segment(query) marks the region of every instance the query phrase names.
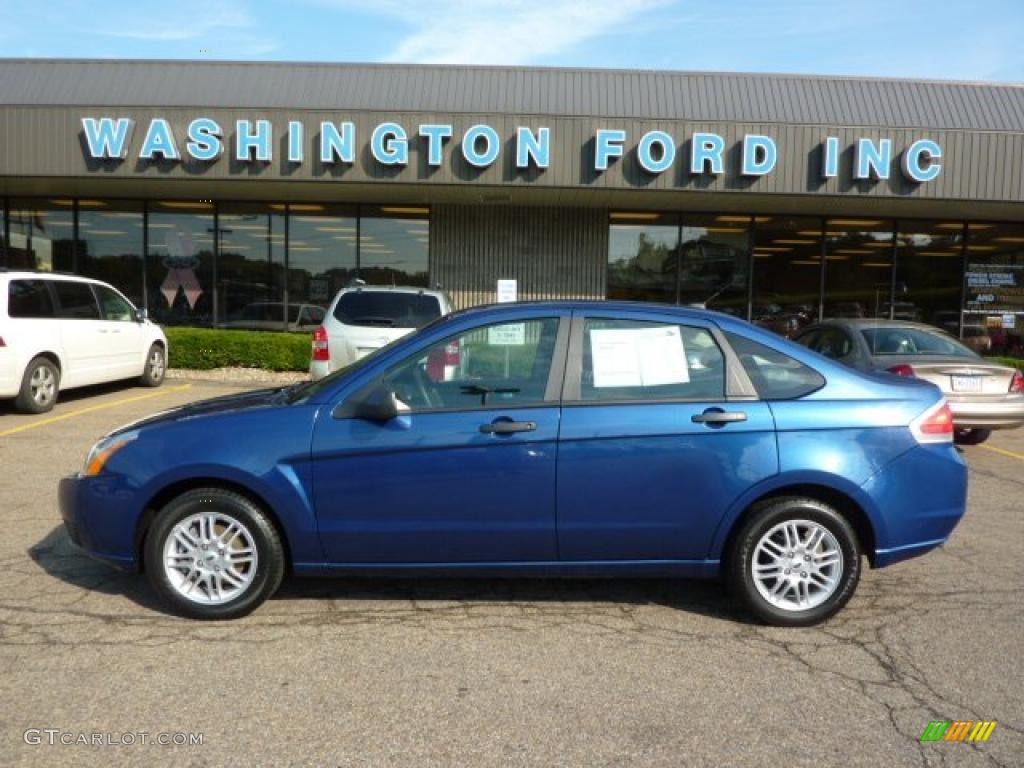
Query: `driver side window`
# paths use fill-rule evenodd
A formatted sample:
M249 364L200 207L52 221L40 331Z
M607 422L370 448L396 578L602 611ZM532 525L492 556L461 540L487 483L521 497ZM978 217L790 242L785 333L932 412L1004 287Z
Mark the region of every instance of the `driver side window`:
M559 318L546 318L485 326L445 339L401 362L385 374L381 382L413 411L486 408L543 404L559 327Z

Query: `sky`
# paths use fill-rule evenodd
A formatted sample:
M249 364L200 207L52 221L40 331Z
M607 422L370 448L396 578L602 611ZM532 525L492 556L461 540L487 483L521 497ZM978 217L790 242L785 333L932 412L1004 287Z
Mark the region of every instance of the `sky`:
M58 57L432 63L476 65L521 65L790 73L996 81L1024 83L1024 0L617 0L375 0L204 0L72 2L68 0L0 0L0 57Z

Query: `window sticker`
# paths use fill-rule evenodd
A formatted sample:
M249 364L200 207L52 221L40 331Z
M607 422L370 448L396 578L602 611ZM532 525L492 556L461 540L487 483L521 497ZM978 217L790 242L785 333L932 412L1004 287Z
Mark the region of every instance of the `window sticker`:
M640 386L647 387L690 382L689 373L686 363L685 349L678 325L651 328L629 329L595 329L590 331L594 388Z
M491 346L520 346L526 344L525 331L525 323L512 323L496 326L492 326L488 328L488 344Z

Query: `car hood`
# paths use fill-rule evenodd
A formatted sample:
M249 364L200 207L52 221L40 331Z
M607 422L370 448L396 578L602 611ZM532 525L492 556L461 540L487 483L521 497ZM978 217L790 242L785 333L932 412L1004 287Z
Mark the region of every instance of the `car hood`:
M288 387L273 387L213 398L196 402L162 411L121 426L111 432L108 437L124 432L187 419L199 418L283 404Z

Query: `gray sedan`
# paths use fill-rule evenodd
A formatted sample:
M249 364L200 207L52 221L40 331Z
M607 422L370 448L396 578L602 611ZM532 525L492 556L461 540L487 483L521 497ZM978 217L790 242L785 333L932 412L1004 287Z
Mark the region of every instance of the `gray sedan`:
M945 394L953 413L957 442L977 445L988 438L992 430L1018 427L1024 424L1024 377L1019 370L986 360L941 329L917 322L882 319L831 319L809 326L793 339L800 344L852 367L866 371L886 371L900 375L922 378L938 386Z

